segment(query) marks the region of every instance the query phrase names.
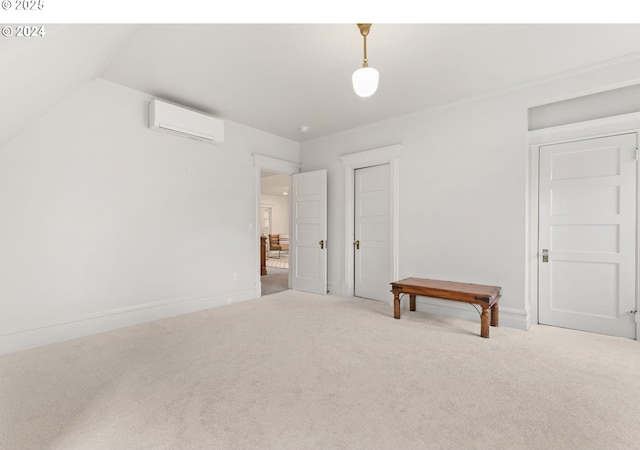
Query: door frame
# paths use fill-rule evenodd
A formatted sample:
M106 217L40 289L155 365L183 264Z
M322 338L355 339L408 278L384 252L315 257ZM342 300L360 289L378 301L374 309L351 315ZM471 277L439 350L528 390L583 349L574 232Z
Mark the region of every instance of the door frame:
M260 252L260 237L261 227L260 216L261 182L261 171L266 171L285 174L290 176L300 172L301 164L269 157L258 154L253 154L254 162L254 220L253 224L254 236L254 267L253 271L254 275L254 297L261 297ZM288 285L291 286L291 272L290 270ZM291 214L289 214L290 230L291 228ZM291 205L289 205L289 211L291 211Z
M399 161L402 145L398 144L391 146L350 154L337 158L342 162L344 171L344 238L343 247L344 251L343 266L344 274L342 290L342 296L354 296L355 283L354 278L354 265L353 244L355 237L355 170L377 165L390 164L390 196L391 200L390 211L391 219L390 236L392 281L397 280L399 271L398 239L399 219ZM390 294L389 303L394 299Z
M528 299L525 306L528 319L528 325L540 323L538 314L539 300L538 284L539 276L538 272L539 198L539 163L541 146L616 135L628 133L635 133L640 137L640 113L631 113L606 118L587 121L532 131L527 134L529 147L527 176L528 194L527 223L528 227L526 259L526 278L525 282ZM636 160L637 169L636 186L637 193L636 224L636 310L640 309L640 247L640 191L640 162ZM640 315L636 315L636 340L640 340Z

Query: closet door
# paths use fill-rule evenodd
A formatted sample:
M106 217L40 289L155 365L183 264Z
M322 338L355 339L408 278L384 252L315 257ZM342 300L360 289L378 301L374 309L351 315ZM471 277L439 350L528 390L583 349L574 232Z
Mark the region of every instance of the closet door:
M633 312L636 308L636 217L637 194L636 181L636 133L620 135L542 146L540 150L539 219L539 323L630 338L636 338L635 316Z

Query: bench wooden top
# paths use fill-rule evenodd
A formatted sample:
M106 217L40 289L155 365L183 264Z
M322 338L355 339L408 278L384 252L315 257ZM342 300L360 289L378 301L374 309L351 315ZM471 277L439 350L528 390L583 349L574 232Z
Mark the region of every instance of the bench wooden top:
M501 287L466 283L425 279L421 278L407 278L402 280L390 283L392 286L392 290L399 290L405 293L413 294L423 296L455 300L473 303L487 303L492 304L500 298Z

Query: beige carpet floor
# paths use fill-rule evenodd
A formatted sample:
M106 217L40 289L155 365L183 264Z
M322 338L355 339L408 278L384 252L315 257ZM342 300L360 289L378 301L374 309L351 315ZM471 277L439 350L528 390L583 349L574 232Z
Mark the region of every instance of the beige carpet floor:
M640 345L631 340L536 325L528 331L492 327L490 339L479 338L479 323L419 313L404 313L401 320L392 319L390 305L361 299L319 296L287 291L261 298L0 357L0 447L8 449L249 448L308 449L640 449Z
M261 296L269 295L288 290L289 270L280 268L270 267L267 270L267 275L261 276Z
M282 256L278 258L274 257L269 257L266 259L265 264L267 268L271 267L273 268L288 269L289 267L289 259L287 254L282 254Z

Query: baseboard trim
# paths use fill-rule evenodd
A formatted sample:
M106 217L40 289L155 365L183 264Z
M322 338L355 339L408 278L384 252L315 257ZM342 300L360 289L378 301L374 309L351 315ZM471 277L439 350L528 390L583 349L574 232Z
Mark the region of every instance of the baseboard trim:
M472 305L460 302L454 302L441 300L422 298L416 298L416 311L430 313L479 322L479 313L473 309ZM524 310L500 306L499 311L499 322L500 326L524 330L528 330L529 326L529 318L527 312ZM406 306L403 301L402 307L408 309L408 303Z
M254 288L213 296L157 302L140 305L133 307L107 311L93 316L72 319L63 323L48 324L35 328L20 330L0 335L0 355L12 353L68 340L118 329L162 319L190 313L256 298Z

